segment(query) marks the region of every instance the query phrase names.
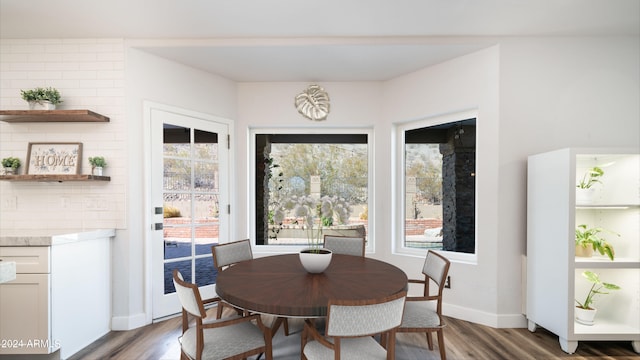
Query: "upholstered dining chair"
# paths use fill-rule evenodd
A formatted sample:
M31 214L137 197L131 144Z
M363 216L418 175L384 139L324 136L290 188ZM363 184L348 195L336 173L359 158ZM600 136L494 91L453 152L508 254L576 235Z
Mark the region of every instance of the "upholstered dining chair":
M259 315L253 315L244 317L238 316L206 322L202 321L207 315L203 304L221 301L217 297L203 301L197 285L185 282L181 273L176 268L173 272L173 280L177 295L182 305L182 335L179 340L181 344L181 360L191 359L196 360L219 359L243 359L250 355L258 355L264 353L267 360L272 360L272 350L271 333L263 324ZM190 326L190 318L195 318L195 326Z
M429 249L426 256L422 271L425 277L423 280L409 279L409 283L421 284L423 288L423 292L422 296L415 297L411 296L407 297L402 323L396 332L425 332L429 349L433 351L433 341L431 335L432 331L437 334L438 345L441 359L445 360L446 358L443 329L445 325L442 316L442 303L443 291L446 281L450 265L450 261L443 256ZM432 281L437 287L437 293L431 294L429 285Z
M391 360L395 359L395 331L401 323L406 296L406 292L402 292L395 295L376 300L329 300L328 309L324 336L320 334L313 321L306 319L304 325L301 344L302 359L310 360L323 359L338 359L342 360L359 359L384 359ZM381 343L377 342L372 336L381 334Z
M350 236L344 236L324 235L324 247L330 250L336 254L341 254L357 256L365 256L365 238L357 236L352 237Z
M252 260L253 256L249 238L237 241L215 245L211 247L214 265L219 273L230 266L242 261ZM234 308L229 304L223 301L219 303L217 310L217 319L221 318L224 307L228 307L241 312L241 311Z
M216 245L212 246L212 252L214 263L218 271L222 271L228 267L242 261L252 260L253 256L249 238L248 239L240 240Z
M237 241L219 244L211 247L214 265L220 273L225 269L239 262L244 261L252 260L253 256L249 238ZM236 309L233 306L223 301L221 301L218 305L216 317L220 320L224 307L229 307L239 312L243 311ZM283 323L285 335L289 336L289 328L287 319L283 318Z

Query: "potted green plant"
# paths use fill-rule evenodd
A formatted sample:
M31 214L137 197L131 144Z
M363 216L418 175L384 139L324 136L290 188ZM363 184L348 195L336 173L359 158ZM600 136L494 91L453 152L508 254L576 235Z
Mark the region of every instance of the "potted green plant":
M595 166L588 169L583 175L576 186L576 203L591 203L593 200L594 192L595 188L593 186L596 184L602 184L600 178L604 175L604 171L599 167Z
M617 290L621 288L618 285L602 282L597 274L587 270L582 273L582 276L592 283L592 285L584 301L582 302L575 300L577 304L576 309L576 321L586 325L592 325L597 311L592 305L593 305L595 295L602 294L610 294L607 292L603 291L603 287L606 290Z
M604 239L597 235L605 231L617 236L621 236L618 234L600 227L589 228L586 224L581 224L576 227L575 234L576 256L581 257L592 257L593 251L597 251L602 255L607 255L613 262L615 254L613 246Z
M20 167L21 163L20 159L13 157L2 158L2 164L4 168L5 174L9 175L13 175L17 173L17 169Z
M107 165L105 160L104 157L100 156L95 156L97 157L89 157L88 159L90 164L92 168L92 174L98 176L102 176L103 172L103 168Z
M593 167L589 169L585 173L582 178L576 186L577 188L584 189L588 189L597 183L603 183L598 179L604 175L604 171L598 167Z
M50 87L44 88L38 87L33 89L27 90L21 90L21 94L22 98L29 103L29 108L32 110L51 110L55 109L56 105L62 102L60 93L57 89Z
M294 195L284 200L274 211L274 219L275 223L282 224L286 212L291 212L297 221L299 219L306 234L309 247L300 251L299 255L301 263L306 270L311 273L321 273L329 266L332 256L332 252L322 246L324 228L333 224L334 220L341 223L347 223L352 209L346 200L335 196L324 196L318 200L312 196L296 196Z

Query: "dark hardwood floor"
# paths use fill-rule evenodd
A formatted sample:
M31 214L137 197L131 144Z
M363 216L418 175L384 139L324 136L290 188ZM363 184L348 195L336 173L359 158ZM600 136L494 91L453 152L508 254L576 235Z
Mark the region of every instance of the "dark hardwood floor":
M447 326L445 330L445 340L448 359L484 359L488 360L559 359L640 359L639 355L634 352L630 342L604 342L600 341L580 342L575 354L566 354L560 348L557 336L541 328L532 333L526 329L497 329L447 317ZM73 356L70 360L93 359L155 360L168 359L179 359L179 346L178 339L181 327L178 317L130 331L112 331ZM440 359L436 343L434 351L428 351L424 335L409 333L397 334L396 360L420 360ZM302 325L301 320L291 319L289 323L292 334L286 338L281 329L273 340L274 359L283 360L300 359L300 332ZM215 313L210 309L211 318L215 318ZM265 316L265 322L272 321Z

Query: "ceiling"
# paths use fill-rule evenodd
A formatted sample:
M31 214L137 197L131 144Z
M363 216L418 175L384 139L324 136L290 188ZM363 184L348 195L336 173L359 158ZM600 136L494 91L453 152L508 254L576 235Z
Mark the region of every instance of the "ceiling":
M298 0L121 0L99 1L75 0L0 0L0 38L125 38L130 45L159 56L241 82L258 81L375 81L386 80L493 45L502 37L523 36L596 36L619 35L640 36L640 0L328 0L320 1Z

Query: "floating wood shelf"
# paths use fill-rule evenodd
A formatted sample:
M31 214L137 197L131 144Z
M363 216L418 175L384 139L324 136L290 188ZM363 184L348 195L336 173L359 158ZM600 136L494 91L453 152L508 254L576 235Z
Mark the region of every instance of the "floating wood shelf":
M0 120L5 122L12 123L45 122L108 122L111 120L107 117L89 110L0 110Z
M26 174L24 175L0 175L0 180L17 181L28 181L51 182L78 181L110 181L110 176L81 175L50 175L36 174L32 175Z

